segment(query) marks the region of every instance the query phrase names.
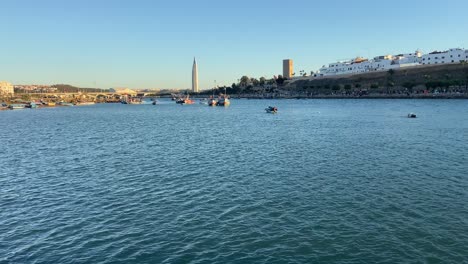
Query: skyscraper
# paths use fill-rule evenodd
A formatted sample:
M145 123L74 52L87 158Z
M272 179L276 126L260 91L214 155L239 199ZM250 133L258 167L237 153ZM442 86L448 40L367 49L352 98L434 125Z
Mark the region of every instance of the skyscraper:
M197 93L199 92L198 81L198 75L197 64L195 58L194 59L192 71L192 91L193 93Z

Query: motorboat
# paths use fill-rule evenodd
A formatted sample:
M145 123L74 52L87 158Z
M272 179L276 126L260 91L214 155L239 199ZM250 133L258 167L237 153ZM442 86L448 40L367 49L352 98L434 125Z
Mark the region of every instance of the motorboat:
M7 107L10 108L11 110L18 109L23 109L27 106L24 104L11 104Z
M220 96L217 103L218 106L228 106L230 105L230 101L228 97L225 95L221 96Z
M188 94L185 98L180 98L176 100L176 103L179 104L194 104L195 102L195 101L190 99Z
M213 98L212 98L208 100L208 106L217 106L218 103L217 100L216 100Z
M38 104L37 104L34 102L30 102L24 106L27 108L32 108L30 109L34 108L38 108Z
M409 113L407 117L410 118L416 118L416 114L412 113Z
M269 107L265 108L265 111L268 113L272 113L274 114L278 112L278 111L277 107L271 106L267 106Z
M62 102L57 103L61 106L74 106L73 103L65 102L62 101Z

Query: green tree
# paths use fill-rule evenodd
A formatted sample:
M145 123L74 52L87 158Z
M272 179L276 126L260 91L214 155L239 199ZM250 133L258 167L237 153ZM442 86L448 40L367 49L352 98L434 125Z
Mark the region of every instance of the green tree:
M249 83L250 79L248 76L242 76L240 80L240 85L245 87Z
M351 90L352 86L350 84L346 84L344 87L345 90Z

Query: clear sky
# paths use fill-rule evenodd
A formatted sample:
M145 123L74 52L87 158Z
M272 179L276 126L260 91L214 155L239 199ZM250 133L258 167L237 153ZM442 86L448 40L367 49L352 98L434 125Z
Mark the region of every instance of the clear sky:
M468 49L468 0L462 0L395 0L391 1L369 0L302 0L288 1L238 0L234 1L208 0L169 0L0 0L0 79L17 84L35 83L40 84L66 83L81 87L180 88L189 88L191 84L191 71L194 55L198 60L200 89L212 88L216 79L217 85L230 85L244 75L258 78L262 76L269 78L282 72L282 59L290 58L294 60L295 71L305 70L309 72L331 62L361 56L372 57L379 55L411 52L420 49L424 52L459 47Z

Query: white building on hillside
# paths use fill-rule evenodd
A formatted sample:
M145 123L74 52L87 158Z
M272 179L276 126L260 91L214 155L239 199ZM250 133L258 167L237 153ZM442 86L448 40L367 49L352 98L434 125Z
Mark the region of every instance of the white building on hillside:
M468 50L456 48L457 49L451 49L442 52L436 51L426 54L422 56L421 64L424 65L440 64L453 63L458 63L466 61L468 61Z
M378 56L370 60L365 58L359 57L352 60L332 63L327 66L324 65L313 77L331 76L345 74L354 74L378 71L386 71L393 69L423 65L436 64L458 63L468 61L468 50L456 48L441 52L433 52L423 55L421 51L417 50L416 52L403 54Z
M11 83L4 81L0 81L0 95L13 95L14 93L14 87Z

